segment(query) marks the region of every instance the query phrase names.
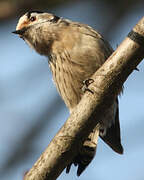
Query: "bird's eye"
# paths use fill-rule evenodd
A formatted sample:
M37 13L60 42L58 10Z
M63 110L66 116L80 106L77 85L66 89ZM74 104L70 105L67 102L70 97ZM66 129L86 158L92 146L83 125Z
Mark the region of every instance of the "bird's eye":
M35 15L34 17L33 15L30 19L31 22L35 21L36 19Z

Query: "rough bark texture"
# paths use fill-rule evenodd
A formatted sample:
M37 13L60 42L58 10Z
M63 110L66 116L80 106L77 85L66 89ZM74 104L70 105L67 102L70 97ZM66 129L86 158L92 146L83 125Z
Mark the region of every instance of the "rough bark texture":
M144 44L142 48L142 46L130 39L131 38L126 37L124 41L120 45L117 49L108 59L103 65L92 77L94 83L90 84L89 89L95 93L86 92L82 99L66 122L53 139L45 151L34 165L25 176L23 180L55 180L60 174L76 154L80 145L81 145L83 141L88 135L96 125L103 115L106 110L112 103L110 100L117 95L130 73L134 70L144 57ZM133 29L136 32L140 34L144 37L144 16ZM93 121L96 119L93 116L97 117L97 121Z

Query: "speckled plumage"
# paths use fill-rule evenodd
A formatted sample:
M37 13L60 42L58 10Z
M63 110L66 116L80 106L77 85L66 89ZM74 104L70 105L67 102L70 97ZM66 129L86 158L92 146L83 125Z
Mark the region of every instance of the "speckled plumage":
M71 21L66 19L60 18L52 14L47 13L35 12L30 12L22 16L19 21L15 33L19 34L26 42L40 54L49 57L49 62L50 68L52 72L54 81L59 92L65 103L69 109L71 113L76 106L82 98L84 92L82 91L83 81L91 77L91 76L105 61L109 57L113 51L111 47L108 42L104 40L102 36L92 28L87 25ZM119 120L118 107L118 102L117 97L116 99L112 99L113 105L108 109L103 118L93 131L86 140L83 145L80 149L78 154L67 168L67 172L69 172L72 163L79 166L78 167L77 175L80 175L94 157L96 150L98 135L115 151L119 153L123 153L123 149L121 145L120 134Z

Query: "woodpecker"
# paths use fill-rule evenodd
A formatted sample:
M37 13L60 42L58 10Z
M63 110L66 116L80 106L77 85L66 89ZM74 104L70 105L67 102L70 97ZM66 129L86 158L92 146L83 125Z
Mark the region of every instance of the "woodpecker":
M80 101L84 93L81 87L83 86L83 82L91 77L102 65L111 54L112 54L113 50L109 43L105 40L104 40L103 36L91 27L85 24L84 24L59 17L53 14L37 11L31 11L24 14L19 20L16 29L13 33L17 34L31 47L37 52L42 55L48 57L49 66L52 72L54 81L59 93L64 101L70 112L71 113ZM95 156L98 138L99 135L107 145L108 144L116 153L123 154L123 148L121 144L119 116L118 97L113 98L115 99L111 99L112 104L104 115L104 116L85 140L77 155L67 167L65 172L69 173L72 164L78 166L77 173L78 177L82 173L92 160Z

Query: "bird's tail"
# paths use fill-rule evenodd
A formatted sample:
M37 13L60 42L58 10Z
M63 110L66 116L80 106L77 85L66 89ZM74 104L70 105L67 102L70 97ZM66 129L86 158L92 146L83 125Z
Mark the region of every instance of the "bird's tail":
M110 126L105 127L101 124L97 124L97 125L85 141L78 154L68 166L67 165L66 172L69 173L71 165L74 163L75 166L78 166L77 175L80 176L80 175L85 169L93 159L95 155L97 146L98 136L100 136L106 144L107 144L116 152L120 154L124 153L123 152L123 148L121 144L120 130L119 117L118 99L116 99L116 100L111 108L108 110L111 110L107 112L107 116L104 117L105 121L107 122L111 122L110 125ZM113 118L114 116L114 120L110 120Z
M90 163L93 159L95 155L96 151L97 144L99 133L99 125L97 125L93 131L94 132L91 132L87 139L85 141L83 145L79 151L79 153L74 159L67 167L66 169L66 173L69 173L70 169L72 164L74 163L75 166L78 166L77 175L80 176L81 174Z
M112 123L110 127L106 128L106 132L105 135L102 135L101 133L101 129L99 134L100 136L106 144L110 146L114 151L120 154L123 154L123 148L121 144L120 126L119 119L119 114L118 99L116 99L115 105L116 109L115 118L114 122Z

